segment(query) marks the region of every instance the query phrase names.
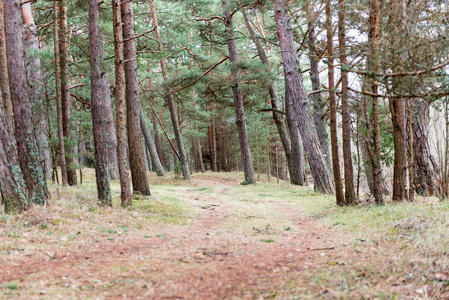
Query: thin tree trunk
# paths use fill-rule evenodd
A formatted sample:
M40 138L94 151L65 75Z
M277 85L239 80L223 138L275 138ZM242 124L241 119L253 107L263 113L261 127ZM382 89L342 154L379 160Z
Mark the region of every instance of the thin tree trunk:
M167 86L165 89L166 94L164 97L168 105L171 117L172 122L180 160L184 180L190 180L190 172L187 155L184 145L181 132L180 125L177 120L176 116L176 112L171 94L171 89ZM156 39L159 43L159 51L163 51L163 46L162 41L160 37L159 28L155 9L154 4L152 0L150 0L150 6L155 34ZM160 62L163 78L166 82L168 80L168 76L165 58L161 58Z
M338 33L340 57L341 69L341 83L342 87L341 92L341 97L342 123L343 145L344 172L345 192L345 205L354 205L356 202L356 197L354 188L353 169L351 146L351 124L349 107L348 82L347 64L345 22L345 0L339 0L338 3L339 20L338 27Z
M284 75L286 79L287 89L297 117L300 132L305 150L314 180L315 186L315 190L327 194L333 194L334 188L330 175L327 164L323 155L313 120L308 97L304 87L300 66L294 46L292 30L289 24L289 18L286 11L285 0L275 0L275 14L277 29L284 66Z
M68 142L64 143L67 172L67 176L68 184L72 186L77 184L77 180L73 148L71 144L72 137L71 126L71 106L70 101L69 78L68 53L68 40L67 17L67 0L59 0L59 43L60 75L61 95L63 130L64 138Z
M5 1L6 50L10 85L10 90L14 116L15 134L18 149L19 161L27 188L29 197L34 204L44 204L47 200L49 196L43 170L40 161L37 142L33 133L33 128L31 107L31 103L26 75L27 73L25 61L22 30L16 30L22 28L22 24L20 6L20 0Z
M160 161L160 159L158 155L157 150L153 141L150 130L146 122L146 118L144 114L143 109L141 109L140 112L140 120L142 132L144 136L146 146L150 153L151 161L153 167L156 172L157 176L164 176L165 174L164 170Z
M58 2L55 1L53 6L54 20L54 45L55 67L55 89L56 93L57 115L57 130L59 145L60 162L61 170L61 178L63 186L67 185L68 179L66 159L64 143L63 125L62 112L62 108L60 86L60 67L59 44L59 36L58 13Z
M14 129L11 98L9 87L8 71L7 66L6 48L6 44L4 16L4 1L0 0L0 90L2 98L3 108L7 125L11 135L15 134L14 133Z
M380 127L379 104L378 97L372 97L373 125L372 123L373 133L373 150L371 154L371 162L373 166L373 192L376 204L379 205L383 205L384 203L381 187L382 179L380 153L381 155L380 142ZM380 73L379 42L379 31L380 13L379 0L371 0L371 8L369 22L370 25L369 30L369 42L371 49L368 65L369 71ZM376 82L372 80L371 87L372 93L377 94L378 92L378 87Z
M391 114L393 128L394 148L394 165L393 188L393 192L392 201L401 201L407 198L407 191L406 187L407 177L407 157L406 142L405 101L402 99L394 99L389 98L389 103Z
M341 179L338 146L337 123L337 107L335 93L333 55L333 39L332 16L331 0L326 0L325 4L326 16L327 49L328 71L328 84L329 92L330 114L331 143L333 173L334 177L336 200L337 205L341 206L345 206L345 200L343 192L343 187Z
M105 119L105 111L108 110L104 86L106 73L102 72L101 67L101 56L102 48L98 25L99 19L99 5L98 0L90 0L89 21L90 60L91 84L91 107L93 130L95 150L95 169L98 197L99 201L104 205L112 206L109 177L107 142L107 119Z
M140 105L137 75L137 69L136 52L134 24L132 1L126 1L121 4L122 13L123 29L124 59L124 64L126 88L127 125L129 151L133 154L130 157L130 162L132 182L134 192L138 192L144 195L150 195L150 189L148 183L144 159L144 155L141 137L140 118Z
M37 138L41 161L42 161L45 172L45 176L49 178L51 171L51 162L47 132L46 113L45 107L43 99L45 98L43 94L44 90L42 85L43 79L40 59L36 55L37 51L39 51L39 41L36 32L36 26L34 20L30 2L22 4L22 14L26 30L25 29L27 46L30 51L28 51L28 79L30 86L30 91L31 101L36 104L33 106L36 108L33 112L33 123L36 124Z
M229 1L225 0L222 0L222 3L224 15L224 21L226 32L228 49L231 68L232 89L234 100L234 104L236 115L236 123L238 128L240 148L245 179L247 183L251 184L256 182L248 137L246 119L243 101L243 95L241 89L241 82L239 77L238 60L234 37L232 17L227 7Z
M204 173L205 171L202 152L200 138L198 137L196 137L196 141L198 150L198 159L201 172ZM195 120L194 125L194 127L197 134L198 132L198 124ZM193 108L195 111L195 99L193 102ZM195 94L193 89L192 92L192 96L195 97Z

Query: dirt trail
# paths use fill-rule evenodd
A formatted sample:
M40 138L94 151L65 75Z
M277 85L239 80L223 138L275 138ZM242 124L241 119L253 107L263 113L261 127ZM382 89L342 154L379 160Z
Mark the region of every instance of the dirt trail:
M163 235L141 238L130 235L114 241L98 241L80 249L68 249L63 253L41 253L32 257L23 257L0 268L0 282L10 282L15 280L35 291L19 297L24 299L37 298L52 299L55 292L63 299L177 299L243 299L344 298L376 297L381 291L389 294L398 293L407 299L416 296L416 286L403 280L405 275L397 270L387 278L387 274L394 269L396 257L389 254L398 249L390 249L388 244L374 243L346 244L348 237L313 221L292 205L284 202L256 199L257 207L261 207L258 215L252 211L245 211L239 206L239 202L213 197L191 190L187 196L191 197L195 221L193 225L185 226L162 227L157 229L163 231ZM192 179L198 187L212 187L220 194L226 194L237 182L196 176Z

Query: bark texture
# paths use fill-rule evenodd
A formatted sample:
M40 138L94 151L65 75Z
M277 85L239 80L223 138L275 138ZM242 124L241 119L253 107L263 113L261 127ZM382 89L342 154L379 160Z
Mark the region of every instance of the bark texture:
M246 119L243 102L243 96L241 90L241 82L239 76L239 70L237 64L238 60L234 37L232 17L227 7L229 1L225 0L222 0L222 4L224 13L224 23L226 32L228 49L231 68L232 89L234 101L234 105L236 114L236 123L238 128L240 149L242 160L244 173L246 182L250 184L255 183L256 181L252 160L248 137Z
M21 169L18 163L18 159L16 150L14 137L11 134L7 122L3 104L3 100L0 93L0 173L0 185L1 201L3 205L5 213L19 213L28 208L30 204L28 201L26 191L26 187Z
M289 18L286 11L285 0L275 0L275 14L277 29L284 66L284 74L286 81L288 92L294 108L297 117L300 133L303 140L303 144L311 170L315 185L315 190L322 193L331 194L334 192L334 187L327 164L323 155L313 119L307 94L305 90L300 66L294 46L292 30L289 24Z
M14 133L14 129L12 111L12 106L9 88L8 71L7 67L6 48L6 44L4 16L4 1L0 0L0 90L2 98L3 108L5 114L7 125L11 135Z
M91 107L95 153L95 169L98 197L99 201L104 205L112 206L108 167L107 132L107 118L105 118L105 111L111 107L108 107L104 88L106 74L101 71L101 58L102 48L98 25L99 19L99 7L98 0L90 0L89 19L89 34L90 56L91 88Z
M125 69L126 93L127 117L127 126L128 140L130 156L130 163L132 179L132 183L134 191L145 195L150 195L150 191L147 179L144 157L143 146L141 138L140 117L140 105L137 75L137 69L135 35L132 2L127 1L121 4L122 13L123 31L124 57L125 61L124 65Z
M115 65L115 86L116 108L117 145L117 161L120 180L121 196L121 203L123 207L126 207L132 205L129 176L127 165L128 160L127 153L126 128L125 103L124 70L124 55L122 39L122 35L121 4L121 0L112 0L114 37Z
M413 132L413 154L414 159L413 164L414 184L416 193L422 196L439 196L441 193L441 173L437 163L431 153L429 142L429 135L428 131L429 123L429 104L427 100L423 99L414 99L413 108L412 130Z
M393 189L392 201L401 201L407 198L407 191L406 187L407 177L407 159L406 136L406 126L405 117L406 119L405 103L405 99L390 99L389 103L391 114L393 128L394 148L394 166Z
M28 192L28 196L34 204L44 204L49 196L44 173L40 161L37 142L33 132L33 128L29 88L26 76L27 72L25 62L23 39L22 30L16 30L22 27L22 20L19 0L5 1L6 49L11 97L13 109L15 130L14 131L18 147L19 161L24 177Z

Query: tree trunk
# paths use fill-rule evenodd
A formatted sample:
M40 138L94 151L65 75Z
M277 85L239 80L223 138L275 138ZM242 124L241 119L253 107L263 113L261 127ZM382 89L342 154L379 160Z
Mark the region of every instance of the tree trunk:
M413 144L413 180L416 193L422 196L439 196L441 193L441 176L439 168L431 153L429 142L429 135L428 131L429 121L429 103L424 99L414 99L414 102L412 106L413 115L412 120L412 128L413 134L411 144ZM410 137L408 139L410 143ZM409 130L409 125L407 129Z
M122 10L123 32L124 56L124 62L126 89L127 123L128 141L130 154L130 162L132 182L134 192L138 192L144 195L150 195L150 191L145 168L144 155L141 138L140 117L140 105L137 76L137 69L135 37L133 11L132 2L126 1L120 5Z
M27 46L30 51L28 51L28 79L30 86L30 94L34 109L33 114L33 123L35 124L36 134L40 156L42 162L46 177L50 177L51 171L51 162L47 132L46 113L44 102L44 91L42 83L43 79L40 60L36 53L40 50L38 38L36 34L36 26L34 20L30 2L22 4L22 14L26 30L25 29Z
M303 144L302 139L300 134L296 115L294 109L293 104L290 99L287 86L286 85L285 94L285 108L287 119L286 117L289 130L291 141L291 149L289 166L290 176L290 180L292 184L302 185L303 186L307 185L304 162Z
M292 184L301 185L306 185L304 178L304 165L303 156L297 156L298 152L302 152L302 144L298 144L298 141L295 142L291 142L285 124L284 119L281 114L277 112L279 109L277 93L274 83L271 83L269 88L270 100L273 111L272 113L275 124L282 143L287 160L288 167L290 175L290 180ZM270 65L268 59L259 39L255 38L257 37L245 10L244 10L243 14L246 26L255 45L260 59L263 64L269 67ZM301 147L301 149L298 148L292 149L292 143L297 147ZM295 136L300 133L295 131L291 137ZM294 159L292 156L292 151L296 151ZM294 117L294 113L290 116Z
M8 71L7 67L6 46L4 15L4 1L0 0L0 89L5 117L8 128L11 135L15 134L14 133L14 126L13 121L12 106L9 87Z
M104 77L108 75L101 70L101 63L102 43L98 28L99 16L99 5L98 0L90 0L89 21L90 62L91 82L91 107L95 153L95 169L98 197L99 201L104 205L112 206L108 167L107 133L108 121L105 117L105 113L109 108L106 98L104 85L106 81Z
M60 67L59 44L59 36L58 13L58 2L55 1L53 6L54 20L54 45L55 67L55 89L56 93L57 115L57 132L59 144L60 163L61 169L61 178L63 186L67 185L68 181L67 167L66 160L64 142L63 126L62 111L61 94L60 89Z
M199 137L196 137L196 142L198 150L198 160L201 172L204 173L205 171L202 152L201 146L200 139ZM198 123L196 122L194 122L194 127L197 134L198 132ZM195 99L193 102L193 108L195 111ZM193 89L192 92L192 96L195 97L195 94Z
M5 1L6 49L10 86L10 90L14 116L15 133L18 149L19 161L27 188L29 197L34 204L44 204L49 196L45 179L45 175L41 166L36 138L33 133L33 128L30 97L26 75L27 73L25 61L23 39L21 13L19 0Z
M378 97L373 96L372 99L372 108L373 120L372 125L373 131L372 133L374 146L370 156L373 167L373 192L376 204L379 205L383 205L384 203L381 187L382 180L381 163L380 156L381 152L380 137L380 122ZM379 0L371 0L371 8L369 20L369 44L371 49L370 57L368 57L368 71L380 73L379 42L379 31L380 13ZM378 87L376 81L371 81L371 91L374 95L378 93Z
M331 166L330 159L329 144L328 139L328 135L325 122L325 109L326 101L322 97L321 92L316 92L311 95L312 102L313 108L313 116L314 122L319 140L321 146L322 152L326 160L329 167ZM317 91L321 90L320 80L318 66L319 57L317 56L316 47L315 27L313 20L308 20L308 38L309 50L310 72L310 77L313 91Z
M333 38L332 17L331 0L326 0L325 4L326 16L327 49L328 71L328 82L330 110L330 120L331 140L332 162L333 171L335 187L336 201L337 205L344 206L345 202L343 191L343 187L341 179L338 146L337 123L337 107L335 93L333 55Z
M353 171L351 144L351 124L349 106L348 84L347 62L345 24L345 0L339 0L338 3L339 20L338 27L338 33L340 57L341 69L341 83L342 87L341 92L341 98L342 122L343 144L344 173L345 191L345 205L354 205L356 202L356 198L354 186Z
M294 47L292 30L289 24L289 18L287 14L284 0L275 0L275 16L282 57L284 64L284 74L286 81L288 92L297 116L298 124L304 147L315 183L315 190L327 194L333 194L334 188L330 175L327 164L323 155L313 120L308 97L304 87L301 70L297 55Z
M156 147L153 141L150 130L146 122L146 119L143 111L141 108L140 113L140 120L142 132L144 136L146 147L150 154L152 166L156 172L157 176L163 176L166 174L165 173L159 158Z
M404 99L393 99L389 98L389 103L391 114L393 128L394 148L394 166L393 189L392 201L404 201L407 197L407 191L406 186L407 178L406 173L407 175L407 159L406 140L405 103Z
M165 89L166 94L164 97L168 105L171 117L174 132L178 150L180 158L182 173L185 180L190 180L190 172L187 155L181 133L180 125L177 120L176 112L171 94L171 89L167 86ZM155 9L154 4L152 0L150 0L150 5L155 33L156 40L159 42L159 51L163 51L163 45L160 36L158 23ZM168 79L167 68L165 58L161 58L160 62L163 78L166 82Z
M232 93L233 91L234 104L236 115L236 123L238 128L240 148L243 165L243 169L246 182L250 184L256 183L249 142L247 130L246 118L244 108L243 99L243 95L241 91L241 82L239 77L238 60L234 37L232 17L227 7L229 1L225 0L222 0L222 4L224 13L224 21L226 32L230 63L231 65Z
M161 163L165 169L165 170L168 169L167 166L162 150L161 139L158 132L157 119L156 113L153 110L152 115L152 122L154 135L155 145L157 152L158 155L160 159Z
M64 143L67 172L67 176L68 184L72 186L77 184L75 161L73 155L73 147L71 144L72 137L71 126L71 109L70 98L69 77L68 54L68 40L67 17L67 0L59 0L59 48L60 70L61 99L62 109L63 132L66 143Z
M0 185L1 201L3 205L5 214L19 213L26 209L29 205L26 193L26 186L23 178L23 174L18 163L17 153L15 147L14 137L11 135L9 127L7 123L4 102L1 93L0 95L0 176L3 180L0 180Z

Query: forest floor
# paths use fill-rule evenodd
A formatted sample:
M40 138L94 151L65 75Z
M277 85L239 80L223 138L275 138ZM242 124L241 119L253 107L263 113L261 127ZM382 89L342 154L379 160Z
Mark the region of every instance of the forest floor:
M171 173L163 178L150 175L152 197L134 196L133 207L125 210L119 206L119 182L112 183L114 207L99 207L95 200L95 183L92 170L85 170L84 184L74 187L61 187L51 183L52 198L45 207L36 207L21 215L0 215L0 299L302 299L449 299L449 254L447 250L449 239L449 204L435 199L419 199L413 204L388 204L382 207L367 204L349 208L336 208L333 197L315 194L311 188L292 186L287 183L261 182L255 185L239 185L244 176L238 173L216 173L194 174L191 181L176 179Z

